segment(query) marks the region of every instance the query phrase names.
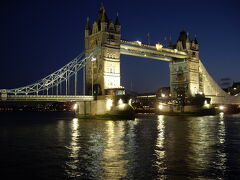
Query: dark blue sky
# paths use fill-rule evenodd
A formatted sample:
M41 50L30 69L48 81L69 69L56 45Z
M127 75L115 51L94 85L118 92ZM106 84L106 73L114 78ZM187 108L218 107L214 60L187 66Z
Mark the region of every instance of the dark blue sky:
M0 2L0 24L1 22L0 34L1 38L0 43L0 89L5 88L13 88L29 84L53 72L65 64L84 50L84 28L87 15L92 23L96 18L100 5L102 1L90 0L36 0L32 1L20 0L5 0ZM150 41L153 44L167 36L171 36L173 41L176 42L180 30L184 29L189 32L191 38L196 34L200 47L200 56L207 69L217 82L224 77L228 77L235 81L240 81L240 59L239 55L240 49L240 4L238 0L203 0L199 1L185 0L181 1L177 0L167 1L156 0L140 1L133 1L127 0L115 1L105 0L103 2L109 18L114 19L119 11L119 16L122 27L122 39L147 41L146 34L150 33ZM127 56L121 56L122 85L130 89L132 81L133 89L142 92L154 91L160 87L169 85L169 72L168 63L155 60L146 59Z

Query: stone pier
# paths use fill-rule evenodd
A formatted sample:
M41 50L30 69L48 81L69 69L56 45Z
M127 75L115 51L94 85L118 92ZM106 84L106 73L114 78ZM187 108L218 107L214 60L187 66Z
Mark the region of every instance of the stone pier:
M87 101L77 102L77 107L76 114L79 115L102 115L111 114L118 115L116 114L126 115L130 114L133 112L133 108L128 104L129 99L128 99L124 96L115 96L108 95L104 96L98 96L96 100L92 101Z

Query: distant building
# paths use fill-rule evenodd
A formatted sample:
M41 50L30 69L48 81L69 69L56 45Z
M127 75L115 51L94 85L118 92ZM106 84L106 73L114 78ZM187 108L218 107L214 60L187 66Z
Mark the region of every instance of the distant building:
M170 91L170 87L163 87L159 89L156 91L156 96L159 97L170 97L171 96Z
M233 83L232 87L228 88L228 90L227 90L229 94L233 96L237 96L240 92L240 82L233 82Z

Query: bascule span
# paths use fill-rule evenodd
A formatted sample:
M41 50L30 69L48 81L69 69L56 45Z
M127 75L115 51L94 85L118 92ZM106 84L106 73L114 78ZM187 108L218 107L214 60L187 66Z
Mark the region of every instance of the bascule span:
M223 90L215 81L208 72L204 66L201 60L199 60L199 72L203 75L203 79L204 85L203 84L204 92L203 90L204 95L208 98L211 98L211 104L240 104L240 96L232 96Z

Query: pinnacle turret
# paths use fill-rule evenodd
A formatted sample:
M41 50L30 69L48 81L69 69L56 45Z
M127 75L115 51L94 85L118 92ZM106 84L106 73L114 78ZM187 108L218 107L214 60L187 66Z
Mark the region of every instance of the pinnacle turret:
M197 44L198 44L198 42L195 34L194 43Z
M188 33L184 30L183 29L180 33L180 35L178 39L178 41L181 41L185 43L188 42L190 42L188 35Z
M103 5L104 4L102 4L99 10L99 13L97 19L97 23L106 22L110 21L109 20L106 14L105 9Z
M118 11L117 14L115 21L115 25L120 25Z
M89 18L88 16L86 20L86 24L85 28L86 30L90 30L89 19Z
M177 46L176 46L178 50L182 50L189 49L190 47L190 40L187 32L183 30L180 32L180 34L177 42Z

